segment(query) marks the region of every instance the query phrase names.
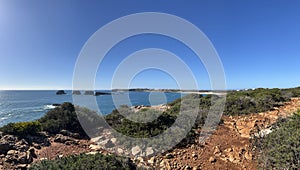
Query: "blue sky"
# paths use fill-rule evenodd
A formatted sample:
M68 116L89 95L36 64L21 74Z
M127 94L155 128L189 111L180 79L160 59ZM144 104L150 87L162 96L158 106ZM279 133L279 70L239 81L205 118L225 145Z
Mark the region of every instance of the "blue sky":
M154 1L137 0L127 1L119 1L109 0L105 1L29 0L20 1L14 0L0 0L0 89L71 89L74 66L79 53L82 47L91 35L100 28L111 21L123 16L140 12L161 12L176 15L189 21L201 29L208 37L216 48L224 67L228 89L252 88L261 87L278 87L282 88L300 86L300 72L299 68L300 58L300 1L294 0L285 1L281 0L264 1L258 0L202 0L180 1L176 0ZM114 69L121 60L132 52L145 48L161 48L171 51L182 58L192 70L197 80L200 89L210 89L209 79L204 68L189 49L175 40L165 37L153 35L144 35L130 38L116 45L107 55L104 62L100 65L95 83L97 88L105 89L110 88L110 79ZM165 73L155 70L148 70L136 76L131 85L133 87L166 88L176 88L176 82Z

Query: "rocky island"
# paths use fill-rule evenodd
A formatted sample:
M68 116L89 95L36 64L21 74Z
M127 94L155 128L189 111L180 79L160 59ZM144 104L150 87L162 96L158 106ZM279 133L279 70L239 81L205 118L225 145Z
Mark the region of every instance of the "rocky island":
M64 90L58 90L56 93L56 95L61 95L66 94Z

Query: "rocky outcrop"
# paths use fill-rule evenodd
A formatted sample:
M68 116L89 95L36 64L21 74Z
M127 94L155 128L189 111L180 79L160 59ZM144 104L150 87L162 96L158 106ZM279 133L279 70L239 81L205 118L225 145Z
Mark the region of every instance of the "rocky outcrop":
M69 146L72 148L76 148L79 144L79 140L75 139L74 137L80 138L80 135L76 133L72 133L63 129L61 132L63 134L58 134L53 137L49 135L49 134L45 132L41 132L33 136L31 135L26 135L22 138L12 135L4 134L0 131L0 169L25 169L36 159L38 159L37 153L43 149L48 148L54 143L63 143L64 147ZM79 147L86 147L83 145Z
M61 130L60 133L61 134L65 136L67 136L77 139L81 139L85 137L83 136L82 136L78 133L73 133L69 131L65 130Z
M111 95L111 93L105 92L95 92L95 96L106 95Z
M0 142L0 154L5 154L10 150L16 149L16 143L18 142L18 138L12 135L5 135L1 137Z
M135 156L141 152L142 151L140 147L138 146L136 146L132 148L131 151L133 156Z
M56 95L61 95L66 94L64 90L58 90L56 93Z
M51 105L55 107L61 106L61 104L55 103Z
M54 142L63 143L67 145L74 145L78 144L78 141L71 137L62 135L63 134L57 134L54 138Z
M73 90L72 93L74 95L81 95L81 91L77 90Z
M85 90L84 95L94 95L94 91L86 91Z
M37 156L34 148L30 148L29 150L22 152L23 151L13 150L9 150L6 155L4 159L4 161L8 163L19 164L29 164L33 162L33 158L36 158Z
M23 139L18 139L18 137L11 135L1 135L0 144L0 163L0 169L6 167L6 169L26 169L27 165L33 162L33 159L37 157L37 156L35 152L35 148L31 146L29 142L27 140ZM1 166L5 166L3 167L1 167Z
M96 96L103 95L111 95L111 93L107 92L98 92L90 91L86 91L85 90L84 95L92 95Z

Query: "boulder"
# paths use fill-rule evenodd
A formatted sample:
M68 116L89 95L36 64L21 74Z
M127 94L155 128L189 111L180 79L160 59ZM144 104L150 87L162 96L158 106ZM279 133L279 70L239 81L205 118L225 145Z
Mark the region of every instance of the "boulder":
M41 149L42 148L41 145L40 145L36 143L32 143L32 146L36 149Z
M29 162L27 158L27 152L20 152L18 155L18 163L23 164L28 164Z
M117 138L111 138L110 141L114 144L116 144L117 140Z
M102 136L98 136L90 139L92 140L90 141L97 142L98 142L106 138Z
M101 149L102 148L98 145L91 144L89 147L90 149L96 151L100 151Z
M272 127L269 128L260 130L259 132L254 134L255 137L260 138L264 138L264 137L272 132Z
M115 146L115 144L110 140L112 139L106 139L98 143L100 145L105 147L106 148L111 148Z
M65 144L68 145L78 145L78 142L75 140L68 140L70 141L66 141Z
M6 161L4 162L11 163L17 164L18 160L17 162L17 156L15 155L6 155L4 160Z
M37 156L35 152L35 149L33 147L31 148L27 151L27 155L28 155L34 158L37 158Z
M25 170L27 169L27 164L19 164L17 167L18 169Z
M18 154L18 151L14 150L9 150L6 155L13 155Z
M220 148L218 147L220 146L215 146L213 154L214 152L215 156L216 154L220 154L221 152Z
M7 143L0 143L0 154L6 154L7 152L8 151L14 147L12 146Z
M173 154L169 153L167 153L166 156L167 159L170 159L174 157Z
M85 153L88 155L94 155L100 152L96 152L94 151L92 152Z
M147 147L146 150L146 156L149 156L153 154L154 153L154 149L153 151L152 147Z
M106 144L104 146L107 148L111 148L115 146L115 144L110 140L108 140Z
M16 144L18 140L17 137L16 137L12 135L4 135L0 140L0 154L5 154L10 150L11 150L15 148L15 144Z
M57 134L54 138L54 142L61 143L66 143L68 141L75 141L73 139L67 136L65 136L61 134Z
M252 155L250 151L249 151L247 152L246 152L244 157L246 158L244 159L251 160L253 159Z
M50 146L51 144L51 143L48 137L49 137L47 133L46 135L43 131L42 133L39 134L41 135L33 136L29 135L25 138L27 138L26 140L30 143L35 143L41 146Z
M210 157L209 160L210 163L215 163L216 161L216 159L214 157Z
M124 152L124 150L120 148L117 148L117 152L120 154L123 154Z
M156 160L155 157L151 157L148 161L148 163L153 164L154 164Z
M76 139L82 138L80 134L78 133L73 133L67 130L61 130L60 133L61 134L65 136L68 136L74 138L78 138Z
M140 153L141 153L142 150L141 149L139 146L134 146L136 147L133 147L131 151L133 153L131 154L135 156Z
M29 149L29 145L27 141L23 139L22 139L15 144L15 149L21 152L24 152L28 150Z

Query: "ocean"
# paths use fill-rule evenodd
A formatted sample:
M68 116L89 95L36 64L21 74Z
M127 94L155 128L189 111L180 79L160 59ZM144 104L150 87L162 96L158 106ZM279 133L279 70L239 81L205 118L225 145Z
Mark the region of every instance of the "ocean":
M43 91L38 90L36 91L0 91L0 127L11 122L17 122L30 121L38 119L44 115L48 111L53 108L52 104L60 104L64 102L72 102L73 100L71 91L64 91L68 94L62 95L56 95L56 91L49 90ZM96 96L98 107L102 114L108 114L118 107L123 104L135 106L136 105L146 105L144 106L164 104L175 100L179 98L185 94L178 93L174 93L166 92L168 93L156 92L113 92L112 95L104 95ZM109 91L101 91L104 92L111 92Z

